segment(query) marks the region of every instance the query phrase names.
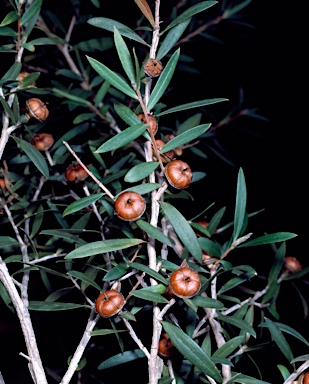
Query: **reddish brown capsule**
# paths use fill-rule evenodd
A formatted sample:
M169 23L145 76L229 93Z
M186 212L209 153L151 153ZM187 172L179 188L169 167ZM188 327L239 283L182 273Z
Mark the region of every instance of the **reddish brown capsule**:
M171 185L175 188L179 189L183 189L188 188L192 181L192 172L188 164L185 162L181 160L174 160L172 161L166 165L165 170L165 175L170 185Z
M66 169L65 173L65 177L67 181L72 182L77 182L82 181L86 179L88 175L87 171L79 164L72 164Z
M161 62L161 61L154 59L148 59L145 63L143 67L146 74L151 77L155 77L159 76L162 72L163 70L163 66Z
M170 150L170 151L165 152L161 154L160 155L162 162L165 163L169 162L173 159L175 158L175 154L174 150ZM160 152L164 146L165 144L165 142L163 140L157 139L155 142L157 146L158 151ZM155 157L155 153L153 153L154 155Z
M177 156L181 156L183 152L183 151L181 147L176 147L178 148L174 148L174 150L173 150ZM168 141L169 141L176 137L176 135L172 134L169 134L165 135L165 136L167 140Z
M201 282L200 277L198 273L192 269L188 267L186 260L181 265L181 266L178 270L174 271L170 277L169 284L169 288L173 294L181 298L190 298L196 295L199 291L201 287Z
M28 76L30 75L30 73L25 71L24 72L20 72L17 78L19 85L20 86L22 85L22 81ZM34 82L30 84L29 83L28 87L33 86L34 86L37 84Z
M160 340L158 346L158 351L161 356L164 357L170 358L173 354L175 351L175 347L171 340L170 339L167 333L163 333L160 338Z
M32 98L26 101L26 108L28 112L28 115L29 119L32 117L40 121L41 122L45 121L49 115L49 111L46 106L44 102L37 98Z
M149 125L148 130L152 132L154 136L157 133L158 129L158 123L156 119L153 115L149 114L148 115ZM145 114L141 113L136 116L145 124L147 124L147 120L145 116Z
M292 272L292 273L300 271L302 269L302 265L301 264L295 257L291 256L286 256L284 260L284 265L288 271Z
M52 146L54 142L53 136L51 134L45 133L36 133L38 134L34 134L32 140L31 139L31 144L40 151L45 151L49 149Z
M115 207L115 212L120 219L127 221L134 221L139 219L143 214L146 208L146 203L143 197L139 194L135 192L131 191L125 191L120 194L117 198L115 202L114 209Z
M117 290L111 289L100 294L96 300L95 305L96 310L103 318L107 318L117 314L118 313L122 310L125 301L123 295L119 292Z
M6 188L5 180L2 178L0 178L0 193L2 188L4 191Z
M304 375L303 380L303 384L309 384L309 372L306 372Z

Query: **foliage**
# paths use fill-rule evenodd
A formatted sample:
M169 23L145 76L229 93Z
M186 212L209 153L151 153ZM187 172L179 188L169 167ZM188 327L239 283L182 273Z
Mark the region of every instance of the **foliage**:
M0 141L0 229L0 293L5 307L20 319L31 367L27 381L43 384L49 382L69 383L75 376L83 383L106 382L101 372L123 364L123 369L134 373L135 361L146 368L139 373L141 383L267 383L267 375L255 360L257 351L262 354L270 343L277 349L281 360L278 369L286 383L292 383L308 366L308 356L296 356L289 343L290 337L307 346L308 342L297 330L281 322L276 306L282 285L299 281L309 272L309 267L291 271L285 266L286 242L297 235L289 232L279 232L257 236L249 231L252 214L247 211L247 188L243 168L239 169L235 187L234 219L230 223L224 215L225 206L215 211L210 201L194 219L188 219L188 212L176 202L191 199L190 189L177 189L169 184L165 172L165 164L188 153L195 163L205 161L205 145L213 146L216 129L242 116L258 117L255 109L233 109L215 126L204 120L215 105L230 102L222 96L195 100L190 95L185 103L175 106L168 93L183 86L176 80L179 67L186 73L194 73L193 57L182 54L182 44L198 36L202 39L211 39L212 27L223 22L241 24L242 11L250 2L186 1L164 5L162 25L160 17L160 1L135 0L129 7L136 25L130 25L98 15L104 14L99 0L92 0L87 11L82 1L69 2L60 12L46 0L17 1L5 2L0 30L2 38L1 53L9 64L0 75L0 97L3 126ZM71 335L72 352L63 347L58 367L40 358L40 343L35 343L36 324L31 322L32 315L53 312L60 318L65 311L81 317L82 333ZM169 296L169 276L185 261L201 278L201 288L193 298ZM236 255L245 248L270 246L274 256L269 276L260 276L251 265L237 264ZM146 211L134 220L123 220L115 213L114 204L122 191L136 191L146 201ZM125 305L114 317L101 319L95 309L95 301L99 294L111 289L120 290L125 297ZM53 146L41 152L34 146L33 135L47 131L54 136ZM38 97L50 111L46 120L36 120L37 111L29 111L27 100ZM162 331L167 333L176 351L171 357L159 357L158 346ZM163 69L159 76L151 77L144 68L149 59L162 61ZM158 133L151 132L148 113L155 117L159 125ZM207 175L192 168L192 183L197 183ZM297 289L307 317L307 302L301 290ZM159 152L155 139L161 139L167 144ZM209 222L202 222L206 211L212 216ZM242 362L249 360L254 362L248 370ZM224 159L220 144L214 151ZM137 114L146 115L146 123L141 121ZM73 326L73 318L68 316L69 326Z

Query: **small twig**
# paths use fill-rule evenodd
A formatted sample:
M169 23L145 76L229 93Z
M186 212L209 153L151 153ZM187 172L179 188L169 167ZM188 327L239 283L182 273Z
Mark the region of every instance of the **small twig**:
M134 330L128 320L127 320L123 317L121 317L121 318L125 325L128 330L131 337L142 351L144 353L148 360L150 359L150 354L139 338L137 336ZM120 314L119 314L120 316L122 315Z
M307 360L293 373L289 376L283 384L293 384L294 380L304 371L309 367L309 360Z
M98 180L95 176L83 163L76 154L71 148L67 142L63 141L63 143L68 149L78 162L84 169L88 174L100 187L112 200L115 200L115 198L109 190Z
M169 359L168 358L167 362L169 373L169 374L172 379L171 384L176 384L176 381L173 368L172 363L173 362Z

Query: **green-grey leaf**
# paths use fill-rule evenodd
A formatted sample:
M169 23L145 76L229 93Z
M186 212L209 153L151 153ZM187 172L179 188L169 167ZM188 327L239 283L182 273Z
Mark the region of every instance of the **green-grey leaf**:
M24 25L30 21L34 21L32 20L37 16L40 10L42 4L42 0L34 0L28 9L23 15L21 19L21 26Z
M228 384L238 383L243 384L272 384L269 382L264 381L239 373L232 372L233 377L232 380L227 383Z
M29 301L29 308L30 310L43 311L58 311L75 309L80 308L87 308L90 306L79 304L71 303L57 302L37 301Z
M132 86L135 82L135 72L131 56L126 44L124 40L119 32L115 26L114 31L114 40L118 55L123 68L132 84Z
M1 83L6 80L15 80L20 72L21 70L21 63L19 62L15 62L8 70L3 76L1 79Z
M180 353L202 372L214 379L217 383L222 383L222 378L217 368L208 355L200 348L198 344L194 341L185 333L181 329L170 323L162 321L163 328L169 336L171 340Z
M233 242L238 239L238 238L241 233L245 217L246 209L247 197L247 193L245 180L244 175L242 168L239 168L237 183L236 200L234 218Z
M165 33L168 30L172 28L176 25L193 16L196 14L201 12L205 10L218 3L218 1L204 1L202 2L197 4L191 7L185 11L175 19L173 21L165 30L161 32L161 34Z
M309 347L309 342L297 331L293 328L285 324L279 322L275 322L275 323L280 330L289 334L293 336L301 341ZM260 326L261 327L267 326L265 325L267 324L264 323L260 324Z
M282 242L293 238L299 235L293 233L287 232L276 232L278 233L268 234L260 237L250 241L243 243L242 244L238 246L238 248L242 247L255 246L259 245L272 244L278 242Z
M61 90L57 88L52 88L53 91L57 96L64 97L77 103L81 105L88 106L90 105L90 102L80 97L74 95L68 92Z
M118 265L109 270L106 274L103 279L103 281L109 281L117 279L123 276L127 273L128 267L123 263L122 263Z
M219 102L228 101L228 99L224 98L216 98L214 99L207 99L188 103L177 106L156 114L157 117L172 113L177 112L183 111L189 109L202 107L202 106L214 104Z
M161 185L157 183L145 183L143 184L142 184L130 187L121 192L126 191L128 190L136 192L142 195L146 194L152 191L161 187Z
M98 329L91 332L91 336L99 336L113 334L121 332L128 332L127 330L107 329Z
M210 255L217 258L220 258L222 252L220 247L218 244L207 238L201 237L199 237L198 240L199 243L201 248Z
M93 242L82 246L72 251L65 256L65 259L81 258L99 254L104 253L110 252L134 246L145 242L139 239L133 239L115 239L100 241Z
M193 303L199 307L208 308L222 309L224 306L222 302L218 300L209 297L197 296L196 296L191 299L191 300Z
M219 320L224 322L235 326L243 330L248 333L254 337L256 337L256 333L252 326L248 325L250 324L244 320L231 316L224 316L220 314L217 314L217 316Z
M50 235L54 237L59 238L70 243L75 244L75 243L78 244L84 245L86 242L82 239L75 235L74 235L67 230L56 229L52 229L50 230L42 230L40 233L40 234L45 235Z
M136 360L137 359L145 357L145 354L139 349L135 349L137 350L130 351L126 351L113 356L113 357L109 358L101 363L98 367L99 370L101 370L113 367L125 363Z
M125 176L124 181L127 182L131 183L139 181L150 175L158 166L160 164L157 162L144 162L134 166L129 170Z
M99 199L105 194L103 193L99 193L88 196L87 196L76 201L75 201L68 206L67 207L64 211L63 213L63 217L69 214L71 214L77 211L81 210L86 207L97 201Z
M164 93L170 82L176 67L176 65L178 61L180 53L180 49L178 48L173 54L166 65L166 66L162 72L155 86L152 91L149 99L147 105L148 110L151 111Z
M181 36L191 21L191 18L187 18L187 19L180 23L169 31L165 38L162 42L157 53L156 58L158 60L160 60L170 51Z
M160 152L163 153L178 147L184 144L186 144L195 139L204 133L210 128L211 124L202 124L184 132L167 142L164 146Z
M1 96L0 97L0 101L5 111L10 118L14 124L16 124L16 120L15 119L14 114L6 100Z
M202 261L202 253L201 248L197 239L196 235L186 219L184 217L175 207L170 204L165 202L160 202L161 205L165 214L169 220L179 238L183 243L195 259L200 262Z
M94 287L100 291L101 291L101 287L97 284L90 278L85 274L78 271L71 270L67 272L68 275L76 278L80 280L89 284Z
M26 141L17 137L13 136L12 135L13 138L34 164L37 168L43 175L44 177L48 179L49 177L49 169L46 161L42 154L32 145Z
M18 246L19 244L17 240L11 237L7 236L0 236L0 248L8 247L13 246Z
M282 333L276 323L266 317L264 318L265 322L271 334L273 339L277 345L278 347L290 363L293 359L293 356L292 351L287 341Z
M114 33L114 27L116 27L121 35L129 38L145 45L149 46L140 36L131 29L125 25L117 21L108 18L100 17L96 17L89 19L87 22L92 25L109 31Z
M87 57L87 58L89 62L92 67L98 74L112 85L117 89L133 99L137 99L138 98L136 94L132 88L128 85L128 83L123 80L123 78L118 75L103 64L96 60L88 56Z
M10 24L14 22L20 18L19 14L15 11L11 11L5 16L0 25L2 27Z
M146 273L150 276L154 278L156 280L161 282L166 285L168 284L166 279L160 274L147 266L136 262L133 262L129 264L131 267L142 271Z
M229 356L234 350L240 346L243 341L243 336L237 336L229 340L213 353L212 358L224 358Z
M140 123L141 121L132 110L125 105L120 103L114 103L114 108L116 112L122 119L124 121L130 126L135 125Z
M142 299L145 300L153 302L161 303L165 304L168 303L168 300L166 299L158 293L150 291L145 288L146 289L135 290L130 292L131 295Z
M149 223L140 219L136 221L136 224L149 235L162 243L166 244L172 247L173 245L171 241L167 236L163 234L161 230L155 227Z

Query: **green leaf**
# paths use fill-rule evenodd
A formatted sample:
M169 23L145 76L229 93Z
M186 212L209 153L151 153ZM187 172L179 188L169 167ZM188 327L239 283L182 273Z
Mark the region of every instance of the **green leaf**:
M128 83L123 80L123 78L118 75L103 64L96 60L87 56L86 56L89 62L92 67L98 74L112 85L117 89L133 99L138 99L137 95L136 94L133 90L128 84Z
M140 123L139 123L128 128L114 136L101 145L95 152L96 153L103 153L115 150L116 149L120 148L130 143L144 133L147 128L146 124Z
M279 370L283 378L283 380L286 380L290 375L290 373L286 367L280 364L278 364L277 367Z
M238 383L243 384L272 384L270 383L265 381L259 380L255 378L239 373L232 372L233 378L232 380L227 383L228 384Z
M218 294L221 294L239 285L245 281L248 280L257 275L257 273L253 270L254 271L249 271L240 275L241 276L236 277L231 279L226 283L219 289Z
M202 106L214 104L219 102L228 101L228 99L224 98L216 98L214 99L207 99L199 101L193 102L188 103L177 106L156 114L157 117L172 113L177 112L183 111L189 109L202 107Z
M276 232L278 233L268 234L260 237L250 241L243 243L242 244L238 246L238 248L242 247L255 246L259 245L272 244L278 242L282 242L293 238L299 235L293 233L287 232Z
M132 186L122 191L123 192L128 190L136 192L142 195L146 194L152 191L161 187L161 185L157 183L143 183L145 184L135 185L137 186Z
M64 211L63 213L63 217L69 214L71 214L77 211L81 210L86 207L92 204L102 197L105 194L103 193L97 193L99 194L94 194L90 196L87 196L76 201L75 201L68 206L67 207Z
M212 358L223 358L227 357L237 348L242 344L243 340L243 336L237 336L229 340L213 353Z
M8 27L0 27L0 36L9 36L14 38L15 39L17 38L17 34L12 28Z
M218 300L208 297L200 296L196 296L191 299L191 300L196 306L206 308L211 308L220 309L224 308L224 304Z
M70 233L69 230L64 230L58 229L52 230L43 230L39 233L41 234L44 235L50 235L54 237L59 238L69 243L76 244L74 243L84 245L86 242L78 237Z
M141 180L148 176L158 167L159 163L157 162L144 162L139 164L138 164L133 167L129 170L125 176L124 181L126 182L133 183Z
M123 276L127 273L128 268L126 264L122 263L115 266L115 267L109 270L106 274L103 279L103 281L108 281L115 280Z
M68 92L55 88L52 89L52 90L57 96L64 97L75 102L76 103L85 106L89 106L90 104L90 102L80 97L74 95Z
M0 249L5 247L18 246L19 246L19 244L17 240L11 237L7 236L0 236Z
M0 25L0 27L2 27L10 24L14 22L20 18L18 13L15 11L11 11L5 16Z
M193 340L179 328L172 324L164 321L162 321L163 328L169 336L171 340L180 353L196 367L201 371L212 378L218 383L222 383L222 378L217 368L208 355L199 347L197 343Z
M174 245L173 244L169 238L165 235L163 234L161 230L155 227L149 223L140 219L136 221L136 224L149 235L155 239L159 241L164 244L166 244L172 247Z
M221 251L221 247L218 244L207 238L201 237L199 237L198 240L199 243L202 250L203 250L213 257L220 258L222 253Z
M99 336L113 334L123 332L128 332L127 330L123 330L103 329L97 329L91 332L91 336Z
M245 217L246 209L247 197L247 193L245 180L244 175L242 168L240 168L238 174L237 185L236 200L234 218L233 242L238 239L238 238L241 233Z
M132 84L133 86L135 83L135 72L131 56L126 44L116 27L114 29L114 40L118 55L123 68Z
M275 323L280 330L289 334L293 336L301 341L309 347L309 342L297 331L293 328L285 324L279 322L275 322ZM260 327L266 327L266 325L267 324L264 323L260 324Z
M124 122L125 122L130 126L135 125L140 123L141 121L133 111L125 105L120 103L114 103L114 108L116 112L121 118Z
M65 256L65 259L83 258L86 257L99 254L104 253L110 252L134 246L145 242L142 240L132 238L134 239L116 239L100 241L93 242L82 246L72 251Z
M248 333L254 337L256 337L256 333L252 326L249 325L245 320L239 319L235 317L229 316L224 316L218 313L217 316L219 320L237 327Z
M17 77L21 70L21 63L19 62L15 62L3 76L1 79L1 83L0 84L4 82L4 81L11 80L16 80Z
M148 289L148 288L138 290L130 291L130 294L135 297L137 297L141 299L153 302L167 304L169 301L165 298L159 293L153 292L153 291ZM167 289L163 286L161 286L165 288L163 292ZM155 287L159 287L157 286L159 285L155 286ZM153 287L149 287L152 288L154 288Z
M151 10L146 0L134 0L136 4L137 4L144 16L145 16L152 26L153 27L155 27L155 23L153 15Z
M15 119L14 114L6 100L1 96L0 97L0 101L5 111L10 118L15 125L16 123Z
M165 202L160 202L164 212L174 229L180 240L181 240L188 250L197 261L202 262L202 253L201 248L198 241L195 233L190 225L181 213L174 207L170 204Z
M32 145L26 141L17 137L13 136L12 135L13 138L34 164L37 168L43 175L47 180L49 177L49 169L45 159L41 153Z
M33 22L33 21L35 22L37 18L41 8L42 2L42 0L34 0L30 6L27 10L23 15L21 19L21 26L22 26L31 21Z
M290 363L293 359L293 356L292 351L287 341L282 333L276 323L266 317L264 317L266 325L268 328L271 334L273 339L277 345L278 347Z
M98 367L99 370L101 370L113 367L125 363L136 360L137 359L146 357L144 353L139 349L135 349L137 350L130 351L126 351L113 356L113 357L109 358L101 363Z
M167 142L161 150L160 153L165 153L165 152L181 146L184 144L186 144L195 139L204 133L210 128L211 124L203 124L198 126L184 132Z
M114 33L114 27L116 27L121 35L127 37L132 40L136 41L142 44L149 46L140 36L131 29L125 25L117 21L108 18L100 17L96 17L89 19L87 22L92 25L109 31Z
M170 82L175 70L179 57L180 53L180 49L178 48L173 54L166 65L159 78L155 86L152 91L147 104L147 108L150 112L151 111L164 93Z
M20 87L22 88L27 87L34 83L39 77L41 73L39 72L33 72L24 78L20 83Z
M71 270L67 272L68 275L76 278L82 281L83 282L85 282L90 285L94 287L98 290L101 291L101 287L97 284L90 278L86 275L85 274L78 271Z
M158 60L160 60L170 51L181 36L191 21L191 18L187 18L187 19L180 23L169 31L165 38L162 42L157 53L156 58Z
M131 268L134 268L142 271L146 273L150 276L154 278L156 280L161 282L166 285L168 284L167 280L160 274L147 266L136 262L132 262L129 264Z
M29 307L27 307L31 310L42 311L59 311L75 309L80 308L89 308L89 306L85 305L78 304L72 303L57 302L37 301L29 301Z

